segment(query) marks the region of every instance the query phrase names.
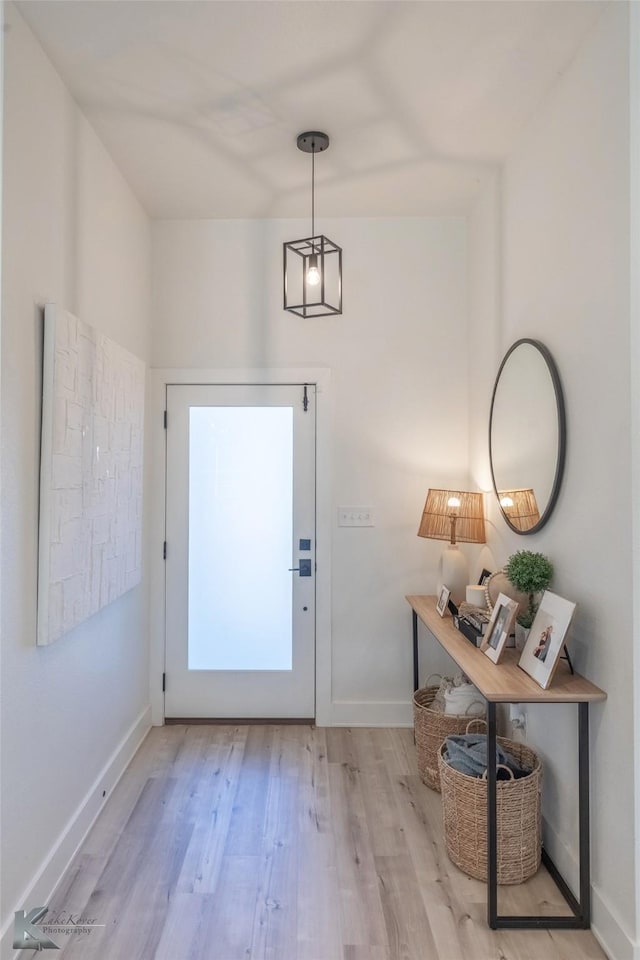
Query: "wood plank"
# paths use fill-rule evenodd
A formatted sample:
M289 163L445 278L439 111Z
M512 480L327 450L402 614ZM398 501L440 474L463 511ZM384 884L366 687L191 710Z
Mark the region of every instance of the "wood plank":
M343 949L343 960L391 960L391 956L388 949L389 948L369 945L365 946L360 945L346 944Z
M340 888L334 837L331 833L306 830L299 834L298 843L297 915L297 949L294 960L323 960L341 956L343 941Z
M327 760L326 729L305 729L300 744L298 787L298 810L297 945L296 960L324 960L328 957L340 958L342 951L341 907L329 780L329 766Z
M250 957L255 958L269 958L294 957L296 953L297 927L298 833L294 826L297 818L297 778L288 776L270 778L266 806L265 827L263 837L257 901L253 924Z
M212 894L188 893L177 893L167 906L167 912L153 960L197 960L201 956L200 945L204 940L204 931L215 906L215 898Z
M379 889L391 958L399 960L406 957L437 956L437 949L429 921L417 882L411 859L408 854L393 856L375 857L375 864L378 877Z
M371 849L375 857L385 857L408 854L408 847L403 825L399 818L394 804L390 803L389 799L392 794L390 777L384 761L381 743L384 733L364 730L359 738L358 756L359 778L362 790L363 804L369 832Z
M386 762L390 773L410 775L415 773L415 746L413 729L404 728L398 729L392 728L386 730L387 736L387 748L385 754Z
M252 956L251 947L253 936L253 927L261 880L261 855L225 855L222 861L217 888L212 900L212 907L192 947L197 958L218 958L226 960L244 960ZM175 959L181 958L179 953Z
M243 761L233 809L228 828L225 846L225 856L261 856L262 842L266 812L266 804L271 764L271 752L274 735L273 727L263 726L249 727L243 757Z
M530 702L534 703L573 702L594 702L606 700L606 693L582 676L570 673L568 666L564 663L559 664L550 687L545 691L517 665L521 654L514 650L506 650L500 664L495 664L471 643L455 628L451 615L447 612L443 618L436 611L436 597L409 595L406 599L423 624L486 698L496 702Z
M207 768L194 788L199 802L193 807L194 827L177 885L178 891L203 894L213 893L216 889L235 799L239 784L247 732L247 728L219 728L219 734L213 739L209 733L208 759Z
M330 781L338 883L341 907L341 922L345 943L356 945L388 946L387 935L383 917L376 871L357 769L346 763L330 765Z
M354 733L352 729L347 727L326 728L327 748L328 763L336 763L345 765L356 772L357 769L357 758L355 747Z

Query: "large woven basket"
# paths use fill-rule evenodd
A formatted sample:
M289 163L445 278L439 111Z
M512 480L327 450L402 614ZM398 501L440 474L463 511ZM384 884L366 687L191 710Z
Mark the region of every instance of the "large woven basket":
M445 738L450 735L465 733L471 716L446 714L431 707L440 685L425 687L416 691L413 698L414 727L417 764L422 781L433 790L440 791L440 780L438 766L438 752Z
M530 774L519 779L499 780L496 785L497 799L497 879L499 884L515 884L523 882L538 871L541 855L541 800L542 766L537 754L526 745L504 738L497 738L500 744L522 768L531 770ZM480 880L487 881L487 779L468 776L457 771L442 758L446 746L442 744L438 754L446 848L450 859L466 874Z

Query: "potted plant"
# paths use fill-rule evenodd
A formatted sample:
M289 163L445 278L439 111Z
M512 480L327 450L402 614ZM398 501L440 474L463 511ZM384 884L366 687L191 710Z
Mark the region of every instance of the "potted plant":
M517 617L517 624L523 629L525 641L534 619L539 604L538 597L549 585L553 577L554 569L549 559L543 554L525 550L521 550L513 554L508 561L505 568L506 576L516 589L528 595L528 605L526 609L520 611ZM516 645L520 647L521 638L517 628Z

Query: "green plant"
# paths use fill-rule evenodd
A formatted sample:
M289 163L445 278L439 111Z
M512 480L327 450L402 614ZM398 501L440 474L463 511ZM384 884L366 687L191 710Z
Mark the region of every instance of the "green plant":
M531 628L537 610L536 595L545 590L549 585L552 579L554 571L553 565L544 554L521 550L512 555L509 559L505 568L506 576L519 592L528 594L529 602L527 609L518 615L517 620L524 628Z

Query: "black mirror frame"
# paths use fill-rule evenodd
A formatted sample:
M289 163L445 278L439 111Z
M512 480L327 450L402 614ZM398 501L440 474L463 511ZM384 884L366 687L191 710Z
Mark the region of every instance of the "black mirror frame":
M548 348L539 341L529 338L521 338L512 345L504 356L499 368L492 393L489 422L489 458L493 488L503 517L509 528L519 535L526 536L540 531L548 521L557 501L563 477L566 453L566 418L563 392L558 370L554 360ZM494 470L492 452L492 427L494 404L502 370L512 353L522 344L531 344L541 353L548 367L555 393L558 427L558 451L555 474L552 489L546 506L537 524L527 530L519 530L509 519L500 504Z

